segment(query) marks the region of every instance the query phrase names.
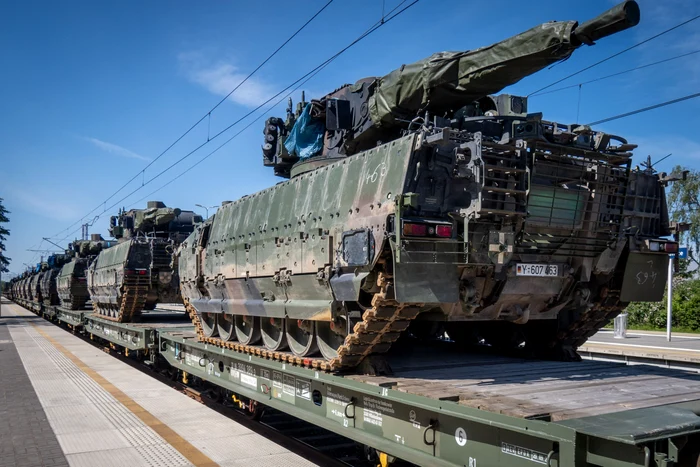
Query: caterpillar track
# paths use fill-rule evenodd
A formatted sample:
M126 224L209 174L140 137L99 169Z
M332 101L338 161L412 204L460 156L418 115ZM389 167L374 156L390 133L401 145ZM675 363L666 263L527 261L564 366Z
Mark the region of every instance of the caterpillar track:
M559 331L556 342L564 342L571 343L574 348L578 348L586 342L588 338L594 334L601 328L611 319L618 315L627 306L619 303L620 291L616 290L605 289L601 298L595 305L585 312L567 328Z
M391 346L408 327L411 321L419 314L422 304L412 303L399 303L392 299L387 297L388 285L385 281L380 292L375 294L372 299L372 306L362 312L362 320L354 324L352 333L346 336L344 342L337 350L338 356L330 360L316 357L299 357L290 352L269 350L260 345L245 345L237 342L225 341L216 337L207 337L204 332L199 315L193 306L186 299L185 303L186 309L195 327L199 341L237 351L292 364L325 371L339 371L351 369L357 366L367 357L372 354L379 354L387 352Z
M93 307L96 314L101 317L116 322L131 322L138 318L145 306L150 283L150 278L147 276L126 276L122 288L122 293L119 298L119 307L118 311L113 309L103 307L98 303L93 303Z

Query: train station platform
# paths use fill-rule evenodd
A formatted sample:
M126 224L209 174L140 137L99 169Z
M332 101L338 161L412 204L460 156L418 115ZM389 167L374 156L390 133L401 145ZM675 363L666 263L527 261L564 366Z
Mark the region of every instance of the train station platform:
M0 324L0 467L13 466L86 466L172 467L185 466L307 466L316 465L299 455L104 352L92 345L3 298Z
M628 330L626 338L615 338L612 330L603 329L589 339L579 350L583 357L596 360L615 361L622 361L633 364L649 364L686 370L700 371L700 335L677 333L673 333L671 342L667 341L666 332Z

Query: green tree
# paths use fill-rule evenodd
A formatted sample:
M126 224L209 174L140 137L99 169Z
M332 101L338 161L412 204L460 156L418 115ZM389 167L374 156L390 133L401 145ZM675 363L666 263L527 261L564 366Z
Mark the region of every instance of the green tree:
M680 238L681 242L687 242L694 252L700 251L700 171L685 168L677 165L673 170L673 174L680 174L685 171L688 171L686 179L673 182L670 186L667 195L669 214L671 221L690 223L690 229L686 232L682 232Z
M3 198L0 198L0 272L8 272L7 266L8 266L10 262L10 258L4 256L5 248L4 242L9 235L10 231L1 225L10 221L6 214L10 213L3 205Z

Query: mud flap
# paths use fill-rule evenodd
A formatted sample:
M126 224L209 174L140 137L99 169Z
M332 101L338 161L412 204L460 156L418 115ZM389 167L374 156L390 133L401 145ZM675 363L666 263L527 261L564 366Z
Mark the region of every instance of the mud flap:
M452 264L416 263L394 263L394 285L396 298L398 302L429 303L455 303L459 301L459 280L457 266Z
M620 298L621 302L642 301L662 301L667 282L669 256L665 254L653 254L647 253L631 252L628 257L625 269Z
M361 272L359 273L348 273L334 276L330 280L330 285L334 296L337 301L358 301L363 280L368 276L369 272Z

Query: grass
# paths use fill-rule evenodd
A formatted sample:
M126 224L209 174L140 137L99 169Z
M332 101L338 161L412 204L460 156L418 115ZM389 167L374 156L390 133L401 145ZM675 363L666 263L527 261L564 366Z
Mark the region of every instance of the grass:
M628 325L627 330L646 331L666 331L665 327L661 328L649 325ZM693 328L673 326L672 328L672 332L689 333L696 334L700 334L700 331L692 329ZM613 330L613 326L607 326L603 329Z

